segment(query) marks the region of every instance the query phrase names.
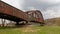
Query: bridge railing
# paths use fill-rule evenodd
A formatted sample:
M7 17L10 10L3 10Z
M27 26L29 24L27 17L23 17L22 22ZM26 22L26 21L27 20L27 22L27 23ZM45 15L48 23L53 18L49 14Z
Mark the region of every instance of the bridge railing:
M26 13L25 13L22 11L6 3L2 1L0 1L0 13L7 14L13 16L24 19L25 20L27 20L27 16Z

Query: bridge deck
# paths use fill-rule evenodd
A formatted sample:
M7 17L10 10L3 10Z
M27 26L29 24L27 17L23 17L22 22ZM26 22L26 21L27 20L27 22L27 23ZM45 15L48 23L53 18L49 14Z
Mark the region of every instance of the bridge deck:
M3 14L4 15L3 18L6 18L11 20L15 19L14 20L18 19L19 21L20 19L27 20L27 16L26 13L25 13L22 11L6 3L2 1L0 1L0 13L1 17L0 15L1 18Z
M20 22L20 21L35 21L39 23L44 24L44 20L43 17L40 11L37 10L34 11L29 11L25 13L25 12L22 11L2 1L0 1L0 18L8 19L8 20L12 20L12 21ZM32 12L31 14L30 12ZM30 13L30 14L29 13ZM18 24L18 23L17 24Z

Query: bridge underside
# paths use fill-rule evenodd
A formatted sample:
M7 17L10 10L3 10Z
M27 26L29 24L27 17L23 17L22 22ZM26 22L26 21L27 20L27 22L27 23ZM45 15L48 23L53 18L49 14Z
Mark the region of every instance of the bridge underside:
M26 21L24 19L13 16L1 13L0 14L0 18L10 20L15 22Z
M5 19L16 22L16 25L23 25L23 23L21 24L18 23L21 21L26 21L27 24L27 21L21 18L20 18L13 16L1 13L0 14L0 18ZM39 23L43 25L44 25L44 23L35 21L31 21L29 22Z

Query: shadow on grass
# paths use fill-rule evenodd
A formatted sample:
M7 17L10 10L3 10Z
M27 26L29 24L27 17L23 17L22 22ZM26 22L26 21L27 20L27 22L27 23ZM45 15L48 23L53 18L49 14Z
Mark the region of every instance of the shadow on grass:
M14 26L8 26L0 27L0 29L7 29L18 28L22 28L28 26L26 25L16 25Z

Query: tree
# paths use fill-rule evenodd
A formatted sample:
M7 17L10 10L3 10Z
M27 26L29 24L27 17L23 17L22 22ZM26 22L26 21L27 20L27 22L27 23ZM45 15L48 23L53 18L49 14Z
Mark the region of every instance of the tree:
M2 27L4 27L5 21L5 19L1 19L2 23Z

